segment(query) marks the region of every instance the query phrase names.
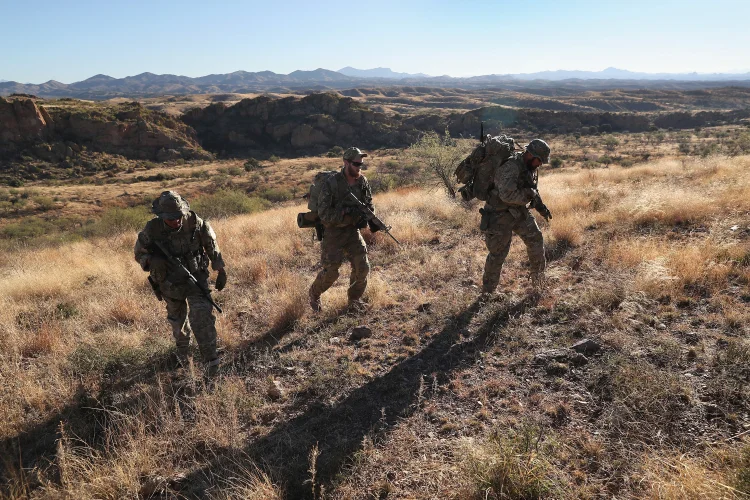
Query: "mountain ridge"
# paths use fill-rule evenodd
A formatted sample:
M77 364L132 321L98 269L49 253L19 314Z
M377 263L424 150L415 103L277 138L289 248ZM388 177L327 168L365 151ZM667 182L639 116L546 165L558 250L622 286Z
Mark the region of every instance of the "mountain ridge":
M322 68L311 70L297 70L287 74L279 74L271 71L249 72L241 70L225 74L214 74L197 77L146 72L122 78L116 78L103 74L98 74L84 80L68 84L53 80L40 84L25 84L13 81L0 82L0 96L16 93L32 94L42 97L71 97L93 99L102 99L124 96L142 96L172 94L204 94L230 92L248 93L269 91L286 92L350 88L356 86L401 84L464 87L510 86L515 88L524 86L545 87L552 85L568 84L574 87L632 87L669 86L692 83L693 87L735 84L745 82L750 86L750 73L727 74L723 73L701 74L638 73L611 67L598 72L558 70L532 73L479 75L470 77L430 76L419 74L397 73L385 67L363 70L347 67L339 71L333 71ZM369 75L352 77L351 73Z

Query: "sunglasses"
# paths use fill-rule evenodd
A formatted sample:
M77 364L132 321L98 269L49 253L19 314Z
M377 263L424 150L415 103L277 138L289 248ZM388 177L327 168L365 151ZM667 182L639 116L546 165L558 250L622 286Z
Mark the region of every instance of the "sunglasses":
M363 167L361 166L365 163L363 162L350 161L351 164L356 167Z

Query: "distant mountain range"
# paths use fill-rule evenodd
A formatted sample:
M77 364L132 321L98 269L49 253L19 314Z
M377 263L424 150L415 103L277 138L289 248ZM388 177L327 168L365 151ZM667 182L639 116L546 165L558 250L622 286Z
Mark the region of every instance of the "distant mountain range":
M186 94L250 93L257 92L291 92L397 85L415 85L439 87L494 87L511 89L522 88L545 88L563 85L575 89L629 88L640 87L683 88L699 88L732 85L750 86L750 73L736 74L669 74L665 73L657 74L632 72L615 68L608 68L600 72L562 70L520 74L487 75L459 78L394 72L388 68L360 69L346 67L337 72L320 68L312 71L295 71L286 75L268 71L254 72L238 71L226 74L215 74L194 78L179 75L144 73L123 78L115 78L100 74L79 82L66 84L53 80L40 84L26 84L10 81L0 82L0 96L15 93L33 94L42 97L71 97L91 99L103 99L121 96L148 96Z
M533 73L517 74L509 75L515 78L522 80L545 80L556 81L574 79L607 79L630 80L667 80L690 81L715 81L746 80L750 79L750 72L739 74L718 73L704 74L695 72L691 73L653 73L633 72L612 67L597 72L587 71L568 70L546 71Z
M418 73L414 74L394 72L389 68L382 68L382 67L364 70L353 68L348 66L337 71L347 76L359 78L382 78L397 79L420 78L433 78L429 75Z

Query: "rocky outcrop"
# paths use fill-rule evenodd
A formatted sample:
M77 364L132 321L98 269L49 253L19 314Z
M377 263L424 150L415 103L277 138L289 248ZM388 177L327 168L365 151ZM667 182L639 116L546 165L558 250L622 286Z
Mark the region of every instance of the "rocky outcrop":
M139 103L127 103L112 107L69 101L63 106L50 107L49 111L31 99L19 99L7 100L0 98L0 150L10 155L22 152L48 162L57 162L74 157L83 148L88 150L122 155L128 158L163 161L171 159L208 159L212 156L200 147L194 130L178 120L167 115L145 109Z
M643 113L589 112L554 111L531 109L518 109L500 106L490 106L481 108L462 114L453 114L448 119L448 126L452 135L474 136L478 134L480 123L484 122L485 129L493 132L508 128L513 128L542 133L581 133L602 131L615 132L643 132L657 128L668 128L683 129L729 123L738 123L750 116L750 110L739 110L728 112L699 112L695 113L679 112L649 114Z
M35 102L31 99L22 99L6 100L0 96L0 150L13 151L34 143L48 138L51 130L52 120L45 110L36 106Z
M264 96L244 100L232 106L228 107L221 103L213 104L205 108L189 110L183 117L183 121L195 129L204 147L213 151L237 152L246 149L260 149L300 154L322 152L336 145L344 147L355 144L365 148L405 145L416 138L418 132L414 127L406 126L400 121L377 112L350 98L333 93L316 93L301 98L295 97L273 99Z

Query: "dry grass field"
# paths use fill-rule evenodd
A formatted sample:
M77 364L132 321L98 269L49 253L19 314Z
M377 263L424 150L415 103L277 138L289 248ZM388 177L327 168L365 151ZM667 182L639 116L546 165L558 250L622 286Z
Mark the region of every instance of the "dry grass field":
M0 255L0 412L1 496L9 498L635 498L747 498L750 494L750 397L747 386L750 362L750 157L660 158L626 168L563 168L544 172L539 186L555 218L543 226L549 263L547 291L537 300L529 294L523 244L514 240L497 296L486 303L476 301L486 252L478 227L478 205L463 206L436 189L402 188L375 196L376 207L403 244L400 248L383 234L366 234L372 267L365 314L346 313L346 265L336 286L323 296L324 312L314 315L305 294L317 270L320 245L294 223L301 206L292 201L262 213L218 219L213 222L228 266L229 286L214 296L225 310L217 322L224 360L219 378L206 384L198 360L190 369L177 369L163 304L156 300L131 254L135 231L41 247L10 247ZM372 337L352 342L351 329L364 324L372 330ZM158 186L201 192L175 178ZM597 345L581 354L569 348L585 338ZM69 186L38 186L39 191L77 189Z

